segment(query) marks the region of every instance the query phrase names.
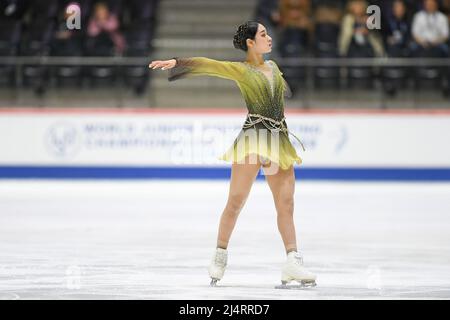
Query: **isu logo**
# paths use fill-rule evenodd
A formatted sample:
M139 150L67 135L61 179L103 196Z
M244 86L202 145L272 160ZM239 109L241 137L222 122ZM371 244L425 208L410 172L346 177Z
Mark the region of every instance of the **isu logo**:
M74 156L79 149L78 136L76 128L73 125L65 123L59 123L50 127L47 132L45 139L46 141L46 145L50 153L51 154L59 158L68 158Z

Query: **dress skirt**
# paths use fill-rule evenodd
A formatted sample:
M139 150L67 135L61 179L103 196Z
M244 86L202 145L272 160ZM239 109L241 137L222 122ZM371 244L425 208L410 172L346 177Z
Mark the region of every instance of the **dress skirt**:
M259 123L250 128L242 128L231 146L219 159L229 162L235 163L254 163L258 157L263 164L271 162L278 164L281 169L285 170L295 163L302 164L302 159L297 153L286 132L273 132L260 123ZM245 159L248 155L251 155L246 162Z

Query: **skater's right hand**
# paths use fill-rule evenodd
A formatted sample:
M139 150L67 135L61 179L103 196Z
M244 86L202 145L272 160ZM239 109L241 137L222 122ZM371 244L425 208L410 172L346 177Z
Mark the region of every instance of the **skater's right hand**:
M175 59L172 59L168 60L155 60L153 61L149 64L149 68L152 69L160 68L163 70L171 69L171 68L175 67L176 63L176 61Z

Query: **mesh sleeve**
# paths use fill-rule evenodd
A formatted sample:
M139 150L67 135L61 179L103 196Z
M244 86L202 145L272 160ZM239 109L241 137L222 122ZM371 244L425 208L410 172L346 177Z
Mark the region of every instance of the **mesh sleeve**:
M170 69L169 68L168 81L172 81L192 76L214 76L226 79L237 81L242 77L242 68L240 68L237 62L225 61L221 61L203 57L197 57L181 58L175 57L172 59L176 59L176 66Z

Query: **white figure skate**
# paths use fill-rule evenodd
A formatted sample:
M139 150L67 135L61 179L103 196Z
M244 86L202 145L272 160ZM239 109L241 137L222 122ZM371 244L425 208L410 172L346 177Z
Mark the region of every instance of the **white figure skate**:
M211 263L208 270L211 278L211 282L210 285L212 286L216 286L217 282L222 279L223 275L224 275L226 265L227 265L227 249L217 248L212 258Z
M282 269L281 282L283 283L279 286L274 287L280 289L295 289L307 287L312 287L316 286L316 276L306 269L303 265L303 260L302 255L293 251L288 253L287 260ZM301 285L287 285L291 281L297 281Z

